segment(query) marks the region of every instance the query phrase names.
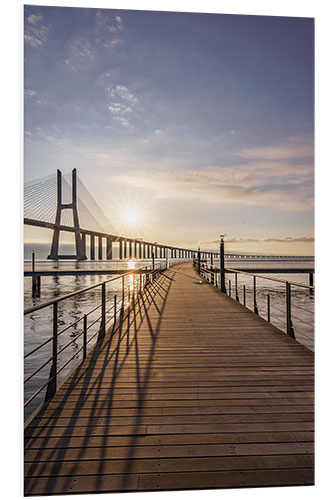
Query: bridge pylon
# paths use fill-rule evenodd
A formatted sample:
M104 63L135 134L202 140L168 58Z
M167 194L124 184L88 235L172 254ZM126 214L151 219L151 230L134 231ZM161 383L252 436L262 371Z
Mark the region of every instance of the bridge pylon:
M58 168L57 173L57 207L55 223L50 253L48 259L54 260L65 259L70 259L83 260L87 259L85 251L85 246L82 239L77 207L77 175L75 167L72 171L72 203L62 203L62 173ZM73 223L75 238L76 255L59 255L59 241L61 221L61 211L65 209L71 209L73 213Z

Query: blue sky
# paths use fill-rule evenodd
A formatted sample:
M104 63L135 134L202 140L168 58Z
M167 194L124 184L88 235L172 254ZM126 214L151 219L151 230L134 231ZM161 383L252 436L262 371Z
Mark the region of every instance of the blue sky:
M221 232L227 233L232 249L287 253L313 253L313 81L314 21L309 18L300 18L181 13L26 6L24 19L25 39L25 181L53 173L58 167L65 172L76 167L81 178L119 232L152 240L193 247L199 243L210 248ZM124 217L130 209L140 213L140 223L130 228Z

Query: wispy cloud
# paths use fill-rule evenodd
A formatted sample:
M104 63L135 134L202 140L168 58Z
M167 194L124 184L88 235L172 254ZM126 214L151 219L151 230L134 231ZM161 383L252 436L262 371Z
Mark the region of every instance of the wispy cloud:
M255 238L232 238L225 237L225 242L228 243L246 244L249 243L314 243L314 236L302 236L298 237L284 236L282 237ZM207 240L199 241L200 244L218 244L220 239L215 239L213 240Z
M81 37L78 37L72 40L68 48L67 55L65 62L66 67L72 70L77 71L75 70L89 69L96 59L95 51L93 46L89 40Z
M272 146L248 148L239 153L239 156L247 159L254 160L276 161L280 163L285 160L302 161L306 159L312 160L314 155L314 145L312 140L307 137L302 138L300 137L294 137L286 141Z
M24 91L24 95L28 97L33 97L37 95L37 92L33 90L29 89L25 89Z
M134 112L134 108L138 102L138 98L134 93L129 90L127 86L119 84L113 87L109 87L107 90L111 99L108 109L112 115L113 119L118 122L123 126L127 128L131 126L130 117Z
M43 19L40 14L32 14L26 18L24 36L24 41L34 49L38 49L42 47L46 43L51 26L42 24Z
M216 166L204 167L194 170L179 171L174 169L152 170L141 170L132 175L119 175L122 182L131 183L153 191L160 198L192 199L206 203L222 205L232 203L261 207L268 206L276 208L282 211L301 211L311 209L313 205L312 183L313 179L313 165L311 157L304 156L307 150L307 155L311 154L311 149L302 142L298 156L296 141L287 149L285 144L256 150L247 150L251 153L246 156L244 151L240 152L239 156L247 158L248 162L230 166ZM253 159L255 155L259 155L259 159ZM277 155L280 148L281 156ZM300 157L303 161L299 161Z

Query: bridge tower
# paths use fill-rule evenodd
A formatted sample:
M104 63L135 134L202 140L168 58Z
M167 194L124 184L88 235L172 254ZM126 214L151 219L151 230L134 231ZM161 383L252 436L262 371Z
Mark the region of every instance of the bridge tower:
M50 254L47 258L52 260L67 259L85 260L87 257L85 253L85 246L82 240L77 207L77 175L75 167L72 171L72 203L62 203L62 174L60 170L57 170L57 207L54 232L52 241ZM61 221L61 211L65 209L71 209L73 213L73 224L75 237L76 255L59 255L59 240Z

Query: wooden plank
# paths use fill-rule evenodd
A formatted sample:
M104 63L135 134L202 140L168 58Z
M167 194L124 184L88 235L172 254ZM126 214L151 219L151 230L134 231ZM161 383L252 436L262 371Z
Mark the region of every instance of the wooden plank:
M177 435L173 434L153 435L141 435L136 436L136 442L137 446L148 445L183 444L206 444L213 443L217 444L228 443L241 443L274 442L313 442L314 435L314 431L296 431L290 432L281 431L277 432L237 433L214 433L192 434ZM83 448L87 446L127 446L131 445L133 441L132 436L115 436L103 435L101 436L90 436L88 440L85 436L74 437L72 436L66 437L48 438L46 444L44 438L26 438L25 450L37 449L62 448Z
M260 469L273 469L282 468L295 469L313 467L314 463L314 456L311 454L302 454L292 455L291 454L279 456L243 456L221 457L201 457L197 458L189 457L184 458L144 459L133 458L128 461L112 459L100 461L92 460L45 462L26 463L25 470L26 477L37 477L71 476L74 470L77 475L115 474L124 473L127 469L133 473L152 473L190 471L218 471Z

